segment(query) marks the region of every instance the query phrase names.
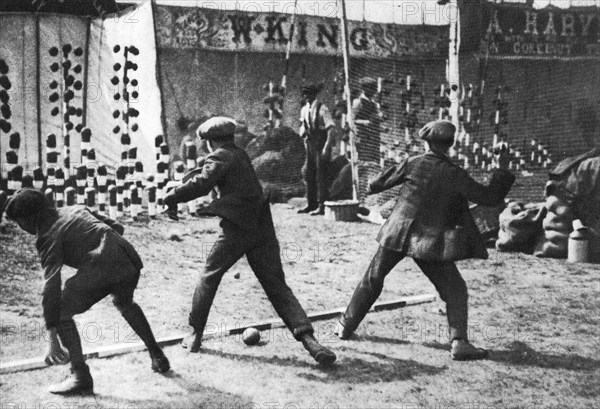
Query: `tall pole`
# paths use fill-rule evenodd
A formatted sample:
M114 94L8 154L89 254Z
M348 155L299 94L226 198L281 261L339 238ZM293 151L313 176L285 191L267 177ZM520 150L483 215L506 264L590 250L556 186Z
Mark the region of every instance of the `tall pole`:
M347 20L345 0L339 0L339 4L341 5L341 14L340 18L342 27L342 39L345 81L345 91L347 112L346 119L349 132L349 139L351 155L350 161L352 174L353 196L353 200L358 200L358 162L355 137L356 139L356 133L352 109L352 104L350 88L349 75L350 71L349 66L349 46Z
M459 61L460 45L460 11L458 7L457 0L451 0L448 7L450 7L450 25L449 54L447 76L447 80L450 85L450 98L451 104L449 113L452 121L458 131L459 125L459 108L460 102L459 98L460 86Z
M296 11L297 5L297 0L295 0L293 13L292 16L289 33L285 60L284 65L284 70L282 79L281 86L284 92L284 94L287 87L287 75L288 77L290 59L295 28Z

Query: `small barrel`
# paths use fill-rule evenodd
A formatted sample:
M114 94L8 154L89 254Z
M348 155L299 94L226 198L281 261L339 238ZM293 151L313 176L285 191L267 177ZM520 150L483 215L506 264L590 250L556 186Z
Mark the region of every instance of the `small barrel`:
M175 171L173 179L178 182L182 180L185 174L185 167L183 163L183 162L180 161L175 164Z
M44 182L44 176L42 168L35 168L33 172L33 187L36 189L40 190L43 188Z
M33 183L33 177L30 175L24 175L22 181L22 187L25 188L34 188Z
M74 206L76 203L76 193L74 188L70 186L65 189L65 193L66 205L69 206Z
M54 206L55 206L54 192L52 188L47 188L44 193L46 201L49 205Z
M141 209L141 201L139 195L139 190L135 184L131 185L129 190L130 192L130 201L131 199L130 208L130 212L132 219L136 219Z
M164 140L163 135L159 135L155 137L155 147L156 159L158 163L160 161L161 149L161 145L163 144Z
M189 170L193 170L196 166L197 152L197 148L195 144L189 141L185 143L185 147L186 164Z
M96 205L96 191L94 187L89 187L85 188L85 205L89 207L95 207Z
M148 211L149 217L152 219L156 219L157 209L156 203L157 199L157 188L156 186L152 186L147 189L148 197Z
M163 142L160 147L160 156L159 160L160 162L169 163L170 161L170 153L169 146Z
M109 217L114 220L118 219L118 214L117 187L114 185L112 185L108 187L109 204Z

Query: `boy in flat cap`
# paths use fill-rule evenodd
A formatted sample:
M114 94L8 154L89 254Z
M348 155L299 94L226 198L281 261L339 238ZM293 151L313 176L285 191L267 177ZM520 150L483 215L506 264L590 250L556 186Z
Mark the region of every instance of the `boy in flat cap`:
M138 334L149 350L152 370L162 373L170 369L169 362L156 342L149 324L140 306L132 300L143 265L139 255L130 243L122 237L123 226L82 206L76 206L57 209L46 201L41 191L26 188L19 191L9 199L5 210L7 218L14 221L25 231L37 236L36 245L44 272L45 281L42 298L43 314L47 330L49 343L45 362L50 365L71 362L71 376L60 383L50 386L49 393L68 395L93 393L93 380L83 356L81 342L73 317L86 311L111 293L115 305L132 329ZM65 264L78 270L76 274L67 280L62 290L61 269ZM62 349L59 339L68 352Z
M327 165L331 158L331 152L334 141L334 122L327 106L317 99L318 94L322 90L323 84L307 84L302 87L302 91L306 104L302 107L300 118L301 123L299 133L305 141L306 151L306 160L303 170L307 193L307 206L297 213L309 213L313 215L323 215L325 211L324 203L327 199L327 186L326 179Z
M296 340L301 341L313 358L322 365L329 365L336 360L335 354L318 343L313 335L314 331L302 306L286 283L281 261L279 246L273 224L268 200L264 200L262 188L246 152L234 144L235 121L224 117L215 117L207 121L198 128L198 137L207 140L211 154L207 157L201 173L182 185L169 192L164 199L166 206L172 206L209 194L215 186L220 190L220 198L214 201L206 208L205 212L221 217L222 232L207 258L205 268L195 289L189 321L193 331L183 342L181 346L197 353L201 346L201 341L211 306L222 277L241 257L246 256L251 267L278 314L293 334Z
M479 359L487 357L487 351L475 347L469 343L467 331L468 308L467 303L467 287L454 262L461 259L489 257L479 232L469 211L469 201L486 206L495 206L501 204L516 178L506 169L509 161L507 152L501 152L498 158L499 168L494 170L489 186L482 185L472 179L466 171L451 162L447 154L454 142L455 126L448 121L435 121L427 124L418 133L427 143L429 148L426 154L409 158L403 162L384 171L369 184L369 194L375 194L400 185L397 204L377 237L380 246L362 280L357 286L345 313L341 316L338 336L342 339L348 339L358 326L381 293L386 275L406 256L412 257L423 272L434 285L442 300L446 302L451 346L451 357L456 360Z

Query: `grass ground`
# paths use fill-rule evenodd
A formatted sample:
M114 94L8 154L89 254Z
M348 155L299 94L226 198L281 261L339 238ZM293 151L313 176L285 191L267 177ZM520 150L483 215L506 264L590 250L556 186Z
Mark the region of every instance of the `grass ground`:
M190 355L178 346L165 348L174 369L164 376L151 373L146 352L89 362L96 384L94 397L60 399L45 393L46 385L61 378L69 370L65 367L2 375L0 382L0 407L219 408L597 408L600 400L600 265L570 265L565 262L490 251L490 260L471 260L458 263L470 290L470 330L473 343L491 349L490 360L464 363L450 361L447 346L444 305L440 302L369 315L351 341L340 341L332 336L333 321L316 324L317 337L338 353L339 361L332 369L321 370L285 330L264 331L259 346L245 347L238 336L206 340L202 354ZM273 207L288 282L308 312L344 306L375 252L378 226L366 223L335 223L308 216L298 216L283 204ZM164 220L129 223L126 235L140 253L146 265L136 295L158 337L187 331L187 315L195 282L207 252L219 231L217 219L188 219L178 224ZM40 306L41 275L31 238L6 221L0 228L0 309L2 362L42 355L45 349ZM276 316L245 260L241 261L225 276L211 312L209 332ZM77 318L85 349L137 340L108 299ZM435 291L411 260L403 260L388 277L381 301ZM65 269L65 278L74 272Z

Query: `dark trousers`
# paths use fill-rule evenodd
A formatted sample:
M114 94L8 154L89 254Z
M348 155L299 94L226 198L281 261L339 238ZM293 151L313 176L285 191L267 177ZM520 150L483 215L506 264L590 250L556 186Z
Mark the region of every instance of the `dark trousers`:
M162 353L144 313L140 306L132 300L140 275L140 271L123 252L115 252L113 263L118 266L120 271L108 271L102 266L93 265L80 267L76 275L66 280L61 299L61 313L60 322L57 328L58 335L62 343L68 351L71 359L71 366L73 370L78 370L85 366L80 337L73 316L86 312L95 304L110 294L114 305L119 310L123 317L144 343L151 355ZM109 246L104 248L114 248Z
M468 310L467 302L468 296L466 285L454 262L433 262L415 259L418 266L434 285L441 298L446 303L450 340L457 339L468 340L467 330ZM353 331L357 328L381 293L385 278L390 272L404 257L403 253L390 250L380 246L362 280L356 288L346 311L341 319L341 323L348 331Z
M313 140L307 138L305 142L306 148L306 161L303 170L306 186L308 207L315 208L322 206L327 199L326 168L328 162L323 159L321 154L326 140L321 141Z
M280 250L269 211L267 219L261 226L260 231L246 231L225 220L221 223L223 231L207 257L205 268L201 275L193 296L192 310L189 319L189 323L200 337L204 331L212 304L219 285L223 276L242 256L246 255L249 264L259 281L276 311L298 341L302 335L314 333L313 329L304 310L290 288L286 283L280 256Z

